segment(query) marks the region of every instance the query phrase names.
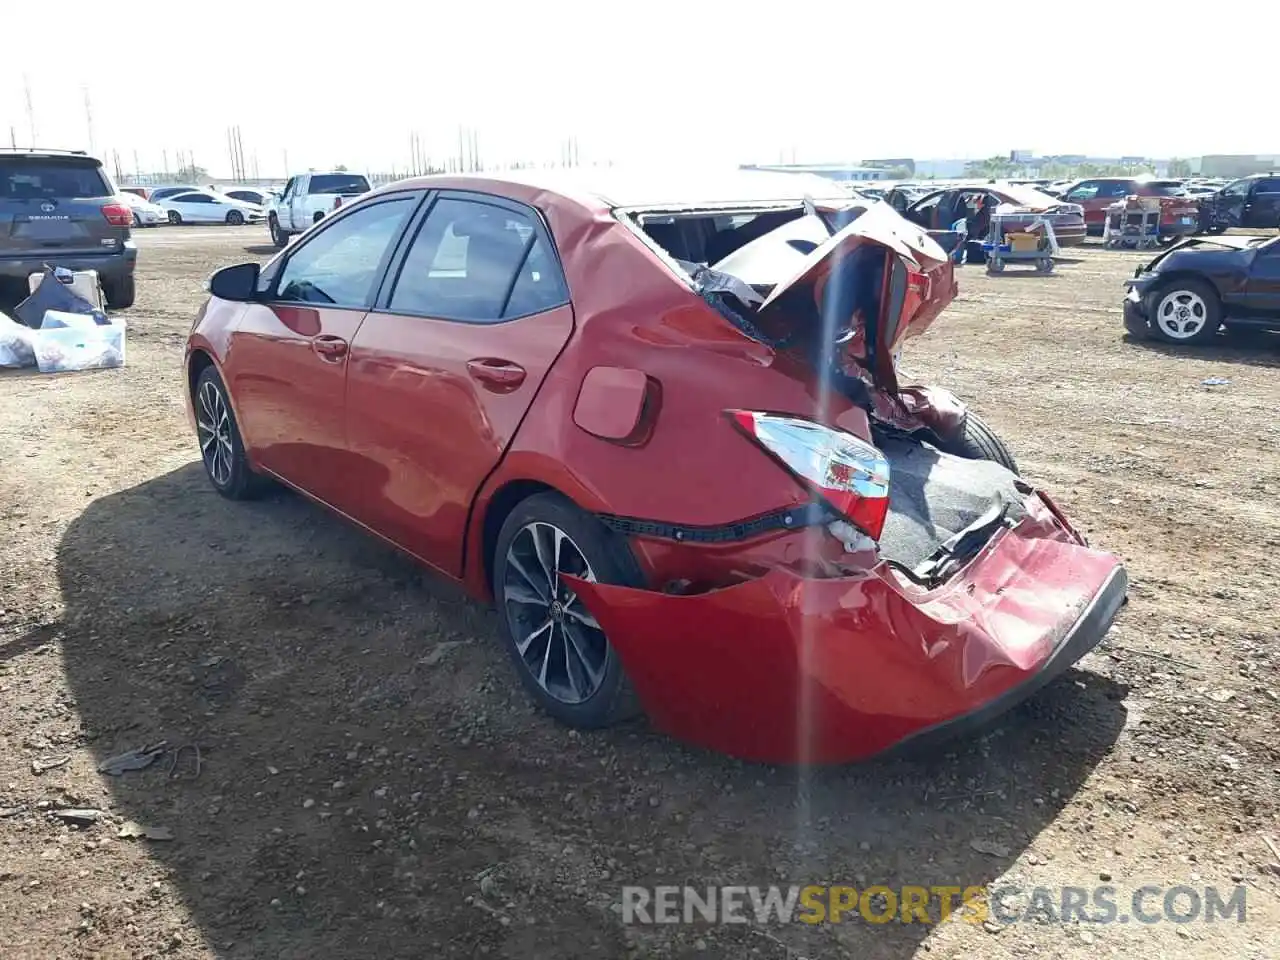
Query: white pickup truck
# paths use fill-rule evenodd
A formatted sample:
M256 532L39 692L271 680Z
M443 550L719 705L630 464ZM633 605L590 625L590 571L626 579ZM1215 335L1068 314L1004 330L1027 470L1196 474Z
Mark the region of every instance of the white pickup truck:
M313 173L291 176L280 195L272 199L267 208L267 221L274 246L284 248L291 236L300 233L347 202L367 192L372 188L365 176L345 172Z

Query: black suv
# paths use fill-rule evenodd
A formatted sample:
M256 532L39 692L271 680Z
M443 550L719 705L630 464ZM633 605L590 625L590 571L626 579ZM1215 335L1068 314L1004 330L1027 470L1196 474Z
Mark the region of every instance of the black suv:
M1245 177L1230 184L1201 201L1201 230L1210 233L1221 233L1230 228L1280 228L1280 172Z
M115 309L131 307L135 298L135 270L137 247L131 238L132 210L117 195L100 162L81 151L27 150L0 149L0 283L13 288L19 299L26 294L28 275L42 270L45 264L76 270L97 270L108 307Z

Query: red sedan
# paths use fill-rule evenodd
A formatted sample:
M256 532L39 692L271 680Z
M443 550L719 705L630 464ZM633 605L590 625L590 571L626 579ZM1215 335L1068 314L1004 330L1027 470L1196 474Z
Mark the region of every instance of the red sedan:
M1161 208L1159 232L1161 239L1169 240L1191 235L1198 230L1200 211L1199 202L1188 196L1182 183L1176 180L1156 180L1149 177L1114 177L1089 179L1077 182L1064 193L1064 200L1079 204L1083 209L1089 235L1102 235L1106 224L1108 208L1129 196L1158 197Z
M550 714L575 727L599 727L642 710L671 735L752 760L845 762L984 723L1062 672L1100 641L1126 595L1126 574L1115 557L1090 548L1047 497L1018 475L1012 457L988 427L943 389L900 385L894 361L904 339L925 329L956 293L951 263L930 237L882 204L864 206L832 184L795 175L745 171L704 181L578 183L479 177L429 177L388 185L324 220L261 269L255 262L219 270L191 335L186 358L192 416L209 480L227 498L249 497L270 477L303 492L498 606L503 640L526 689Z

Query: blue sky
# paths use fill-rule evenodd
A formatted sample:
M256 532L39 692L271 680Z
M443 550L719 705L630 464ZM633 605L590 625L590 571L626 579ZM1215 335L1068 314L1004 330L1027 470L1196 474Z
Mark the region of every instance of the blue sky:
M1043 153L1195 155L1211 152L1280 153L1280 133L1255 85L1274 85L1280 12L1273 3L1241 2L1216 10L1135 3L1009 4L975 6L919 0L913 3L670 3L474 2L442 4L273 0L211 4L61 0L53 16L28 3L6 14L6 53L0 61L0 140L32 141L23 78L31 89L39 145L88 147L84 90L93 106L95 153L119 152L123 169L160 167L162 152L189 151L216 174L229 173L226 127L239 124L247 158L268 176L305 167L404 168L413 130L433 157L456 154L459 123L475 129L484 161L556 160L567 137L576 137L580 157L625 163L715 163L842 160L882 156L977 157L1024 147ZM1186 60L1188 69L1142 72L1143 51L1159 64ZM985 93L975 76L992 80Z

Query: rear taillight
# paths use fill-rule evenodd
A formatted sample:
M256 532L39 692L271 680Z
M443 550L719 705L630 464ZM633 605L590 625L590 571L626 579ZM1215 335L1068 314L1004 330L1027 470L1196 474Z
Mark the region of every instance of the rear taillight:
M339 209L342 205L343 199L341 196L337 196L334 201L333 208L335 210Z
M132 222L133 218L131 209L127 205L115 203L109 203L102 206L101 211L108 223L117 226L129 226Z
M878 449L853 435L810 421L782 415L742 410L726 411L735 425L797 478L801 483L823 499L838 513L871 538L879 540L888 513L890 470L889 463Z

